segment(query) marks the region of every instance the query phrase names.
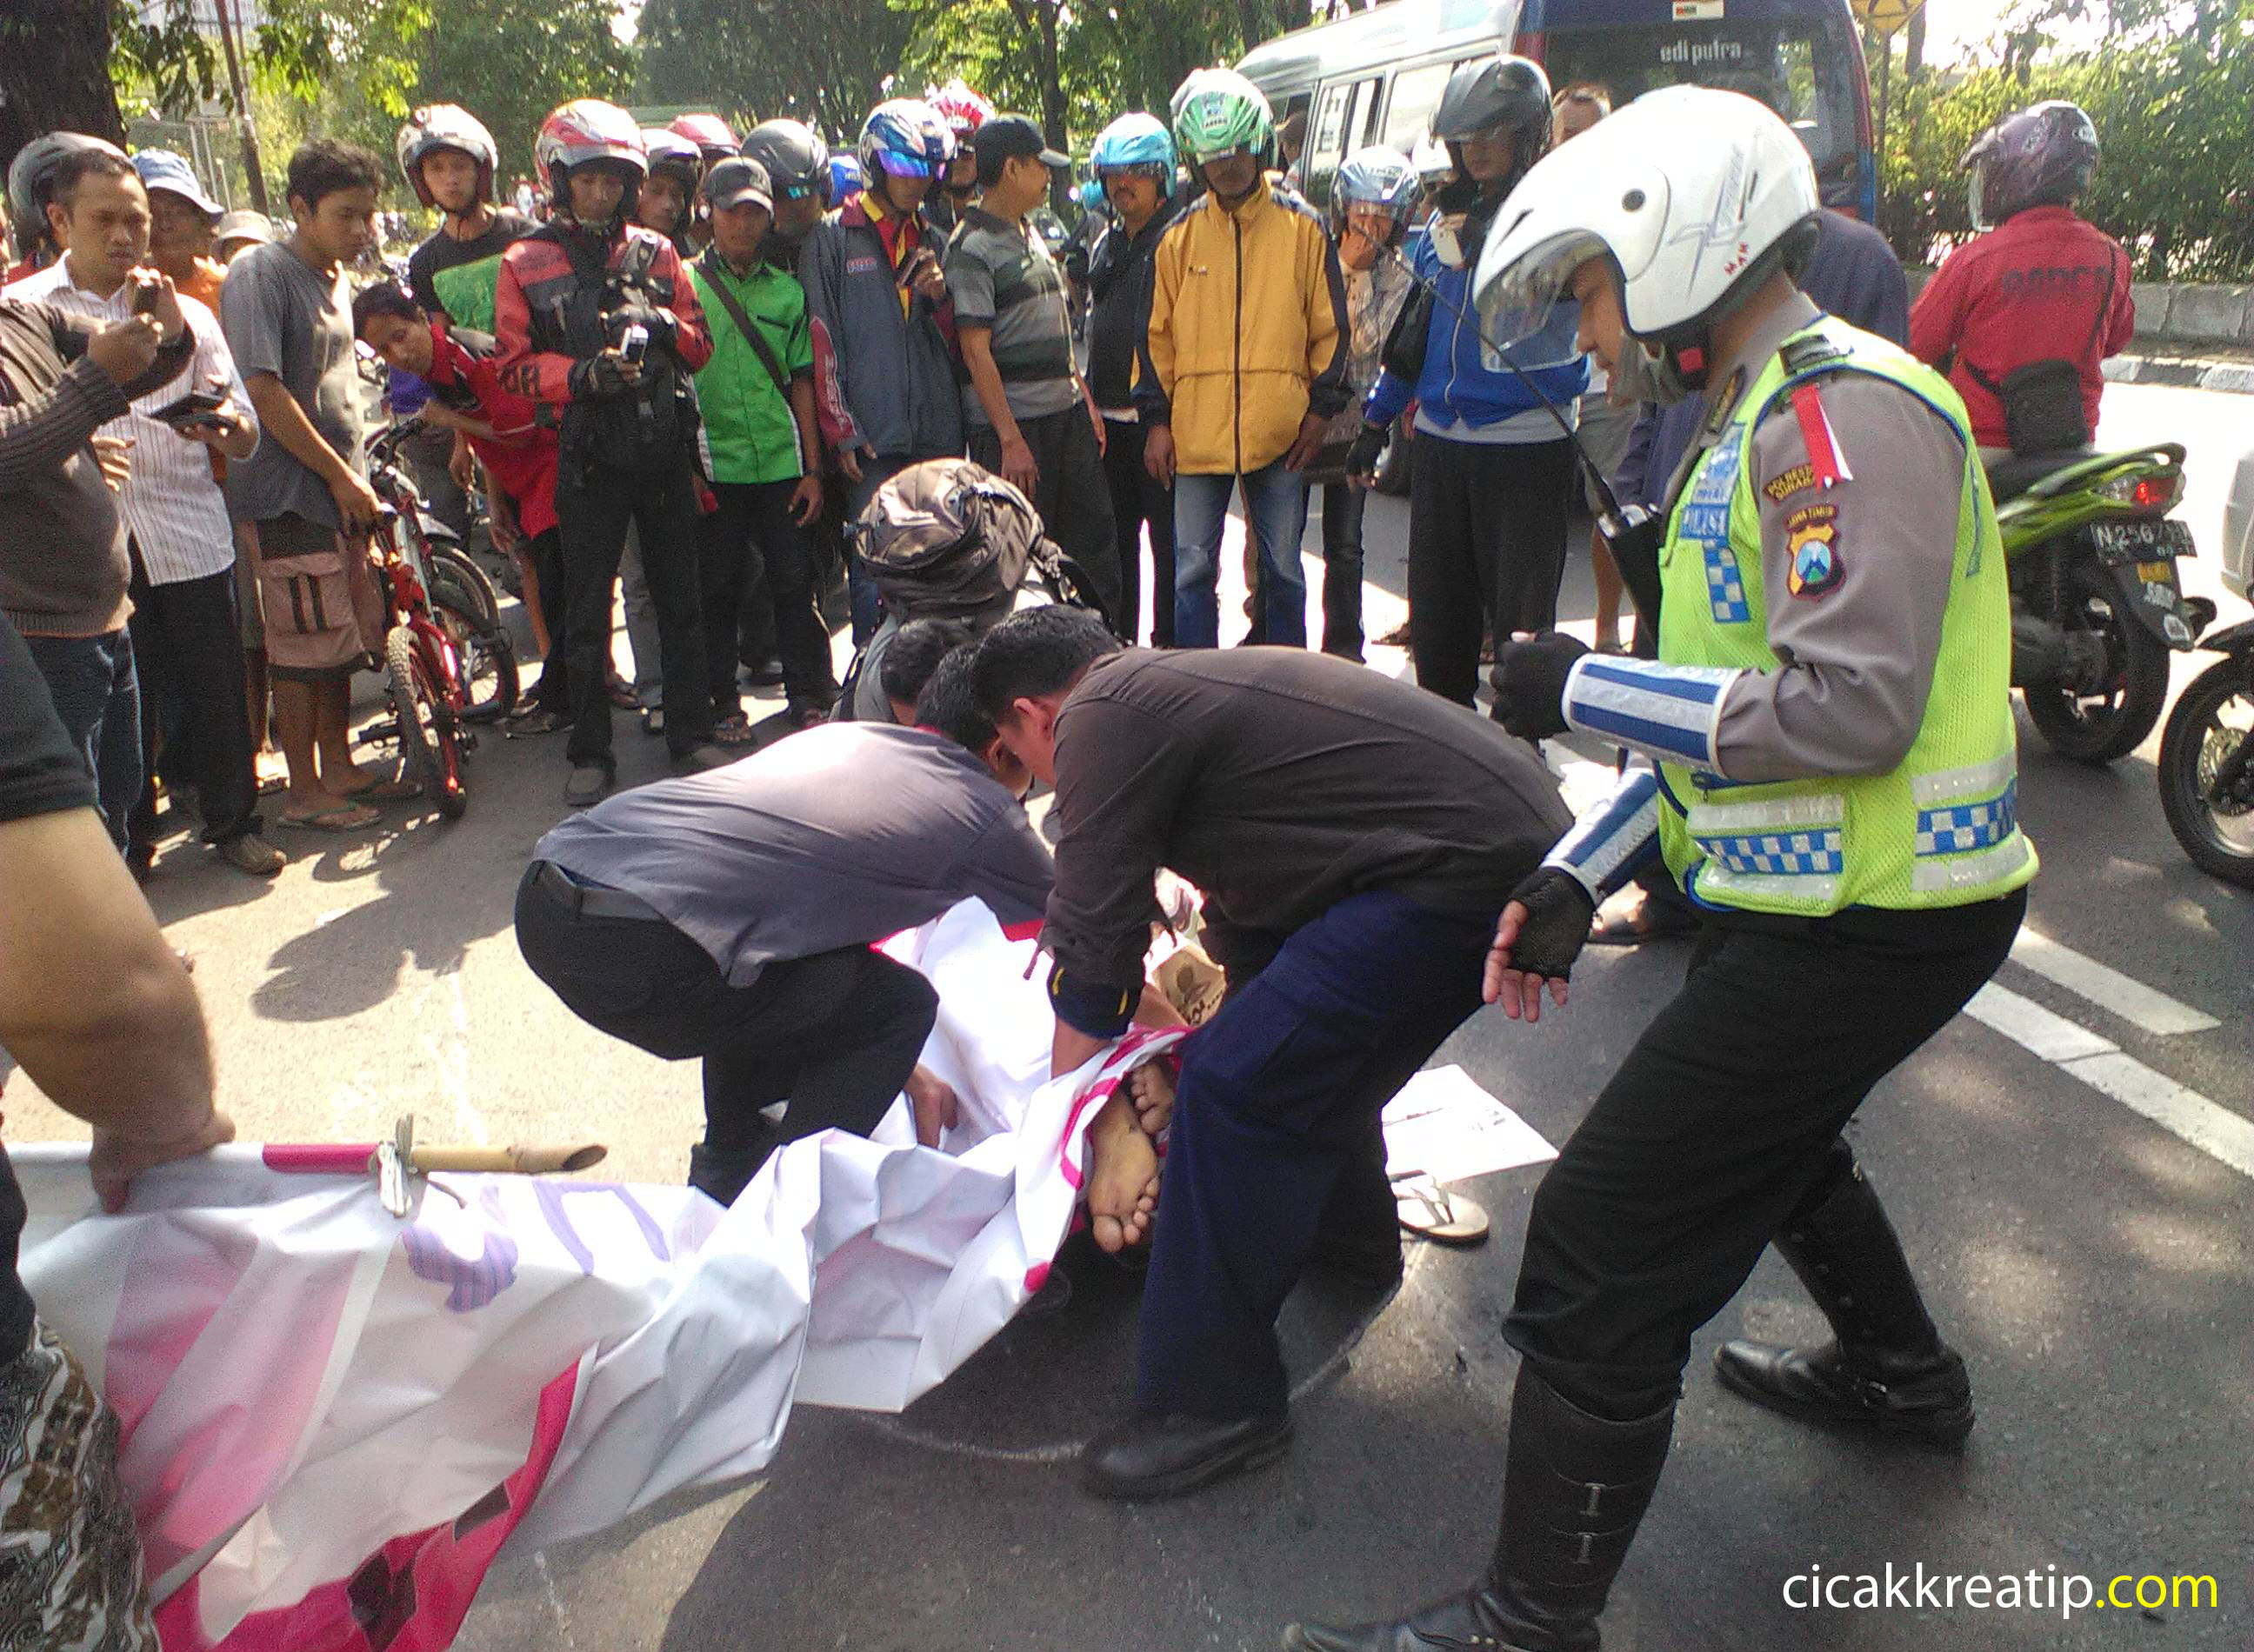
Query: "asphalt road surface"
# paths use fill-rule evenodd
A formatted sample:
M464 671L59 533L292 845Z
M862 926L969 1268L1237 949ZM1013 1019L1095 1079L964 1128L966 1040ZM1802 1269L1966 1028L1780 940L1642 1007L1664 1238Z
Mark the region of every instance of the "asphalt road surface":
M2165 830L2147 748L2098 773L2052 759L2024 726L2020 810L2043 858L2026 943L1989 995L1879 1090L1853 1128L1946 1334L1970 1362L1981 1422L1962 1459L1880 1450L1800 1429L1718 1391L1706 1359L1725 1336L1816 1334L1821 1321L1773 1256L1696 1344L1671 1463L1604 1625L1614 1649L2254 1647L2254 898L2196 872ZM502 1563L460 1638L464 1648L1124 1652L1269 1646L1293 1616L1370 1616L1458 1586L1481 1565L1492 1533L1514 1357L1499 1339L1536 1170L1479 1181L1494 1238L1467 1253L1420 1249L1390 1304L1306 1290L1284 1316L1301 1390L1297 1444L1278 1466L1179 1504L1122 1508L1084 1499L1065 1460L1123 1407L1132 1342L1133 1280L1074 1257L1074 1304L1055 1320L1017 1326L903 1418L802 1410L767 1474L716 1495L667 1504L601 1537ZM176 942L194 953L229 1106L246 1139L373 1139L411 1108L428 1136L488 1142L565 1134L606 1140L623 1180L677 1180L700 1117L694 1068L662 1065L578 1024L523 968L508 928L513 888L535 839L561 815L562 741L487 738L472 761L471 813L458 825L396 807L381 836L333 839L275 831L294 860L272 884L241 878L185 840L169 846L148 893ZM1484 1014L1441 1053L1558 1143L1681 973L1684 942L1585 957L1570 1008L1530 1030ZM1924 1572L2061 1575L2213 1577L2216 1603L2129 1609L1800 1608L1808 1577ZM2106 440L2180 439L2192 448L2188 522L2211 548L2229 470L2254 443L2254 398L2119 385L2107 392ZM1399 619L1406 508L1376 499L1368 513L1372 635ZM12 1138L80 1134L18 1077L6 1098ZM622 780L661 774L662 748L621 723ZM2190 565L2187 584L2241 615L2208 563ZM1576 550L1564 612L1590 613L1586 558Z

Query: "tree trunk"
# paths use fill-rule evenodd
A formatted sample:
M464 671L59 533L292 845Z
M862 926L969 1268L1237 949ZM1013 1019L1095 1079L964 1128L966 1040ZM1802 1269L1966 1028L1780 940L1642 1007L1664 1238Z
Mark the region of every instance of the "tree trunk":
M123 124L108 73L111 43L108 0L10 0L0 10L0 169L33 138L57 130L83 132L124 145Z
M1925 5L1921 5L1911 15L1907 25L1905 53L1905 79L1908 85L1914 86L1924 77L1924 58L1927 38L1927 20Z

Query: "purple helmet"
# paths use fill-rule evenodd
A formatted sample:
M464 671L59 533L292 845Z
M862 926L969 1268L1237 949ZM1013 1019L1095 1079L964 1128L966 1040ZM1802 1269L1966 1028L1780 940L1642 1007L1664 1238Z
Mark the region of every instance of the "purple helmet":
M1970 173L1970 208L1975 228L1984 230L2003 222L2020 211L2040 204L2069 204L2089 186L2099 159L2100 145L2095 124L2084 110L2070 102L2050 100L2004 117L1982 134L1964 156L1959 169Z

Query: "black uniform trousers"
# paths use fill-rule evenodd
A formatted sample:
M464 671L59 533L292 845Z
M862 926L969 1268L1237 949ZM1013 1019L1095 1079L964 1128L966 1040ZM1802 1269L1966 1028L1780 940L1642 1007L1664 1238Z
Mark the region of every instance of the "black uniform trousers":
M182 581L151 585L139 568L137 553L130 591L134 608L129 622L141 686L141 741L144 780L129 818L130 842L144 855L158 836L154 781L159 767L171 785L194 787L205 843L222 844L260 830L254 753L249 734L234 569Z
M761 584L773 602L768 628L784 668L786 690L791 705L826 707L837 697L828 634L817 610L812 550L788 508L795 480L712 484L718 508L696 522L705 650L714 718L723 721L743 710L737 675L739 624L745 620L746 591Z
M1593 1415L1627 1422L1674 1401L1694 1333L1731 1300L1822 1168L1843 1127L1880 1080L1936 1033L2001 965L2025 914L2024 892L1970 906L1915 913L1855 909L1820 921L1730 914L1712 919L1695 948L1683 990L1654 1018L1544 1176L1536 1194L1507 1339L1559 1394Z
M527 964L582 1020L666 1060L702 1058L707 1144L722 1151L775 1140L789 1141L831 1127L865 1136L882 1121L910 1075L935 1021L937 996L924 976L862 945L766 964L747 986L732 986L704 948L656 914L625 917L586 911L588 894L545 862L534 861L521 883L515 903L515 934ZM760 1110L777 1102L788 1102L779 1132L770 1135Z
M1048 536L1072 561L1116 627L1123 600L1110 486L1085 405L1078 402L1062 412L1017 420L1019 432L1032 453L1039 472L1032 502ZM990 426L973 424L969 432L969 457L998 476L1001 469L1000 438Z
M638 528L646 578L657 610L668 746L676 756L710 739L712 720L698 584L696 505L693 469L685 452L669 470L634 472L565 461L555 493L566 589L566 651L573 723L568 750L570 760L614 769L609 679L612 637L612 598L629 521Z
M1412 653L1418 686L1466 704L1474 704L1481 646L1489 630L1502 641L1513 632L1552 630L1565 560L1569 497L1577 479L1575 449L1567 439L1508 445L1460 442L1418 431L1411 444L1410 536L1408 575Z
M538 585L542 621L551 641L532 699L538 709L569 718L572 710L570 690L568 618L568 582L564 565L561 526L552 526L532 538L525 550Z
M1399 1262L1396 1208L1385 1169L1381 1109L1480 1004L1481 965L1494 934L1496 912L1439 912L1383 889L1347 897L1285 939L1271 960L1243 985L1224 929L1212 931L1233 984L1220 1012L1186 1040L1140 1323L1135 1403L1139 1412L1234 1418L1281 1413L1289 1399L1274 1320L1312 1253Z
M1147 427L1137 421L1105 420L1107 442L1102 459L1110 493L1121 584L1121 605L1116 631L1132 645L1139 640L1142 556L1146 523L1152 569L1152 647L1172 648L1173 638L1174 536L1172 488L1152 478L1144 466Z

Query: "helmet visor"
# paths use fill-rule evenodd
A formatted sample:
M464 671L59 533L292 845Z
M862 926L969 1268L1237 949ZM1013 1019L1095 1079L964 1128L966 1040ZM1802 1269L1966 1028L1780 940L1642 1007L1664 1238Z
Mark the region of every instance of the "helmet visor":
M1591 259L1606 256L1609 249L1600 235L1578 228L1565 231L1515 254L1507 264L1496 268L1493 261L1500 242L1493 238L1482 256L1474 284L1474 301L1487 338L1506 347L1538 334L1548 326L1559 300L1571 298L1570 284L1576 271Z
M1984 232L1994 228L1985 199L1988 165L1984 158L1971 161L1969 169L1968 206L1970 221L1976 230Z
M886 149L879 149L876 157L881 169L889 175L900 178L930 179L936 176L940 169L924 157L909 155Z

